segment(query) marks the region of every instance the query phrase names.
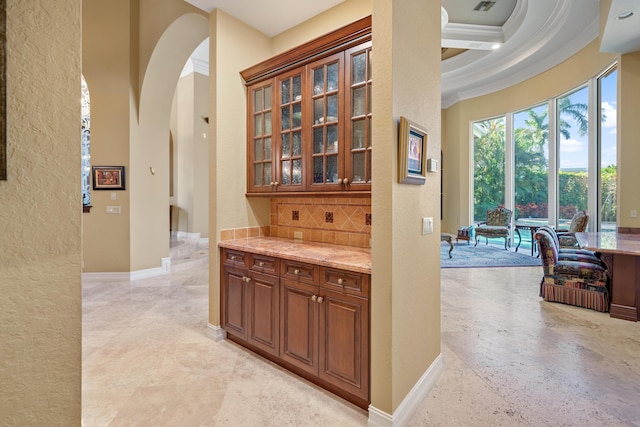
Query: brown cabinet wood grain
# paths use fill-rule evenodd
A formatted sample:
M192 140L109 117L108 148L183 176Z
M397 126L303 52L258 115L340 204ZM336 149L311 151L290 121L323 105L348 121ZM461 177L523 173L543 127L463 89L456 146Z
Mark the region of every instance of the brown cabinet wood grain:
M370 320L369 299L369 275L345 270L318 266L312 264L249 253L235 252L233 261L229 252L222 248L221 300L222 326L234 340L265 356L298 374L364 408L369 404L369 324ZM234 264L243 261L251 268L240 268ZM277 276L263 271L279 272Z

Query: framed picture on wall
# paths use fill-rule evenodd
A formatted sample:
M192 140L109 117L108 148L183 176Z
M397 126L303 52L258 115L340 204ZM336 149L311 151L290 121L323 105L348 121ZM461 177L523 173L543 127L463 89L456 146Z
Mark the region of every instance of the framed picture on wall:
M399 128L398 164L399 182L401 183L423 185L426 181L426 163L427 141L427 132L420 126L401 116Z
M92 170L93 190L125 190L125 166L93 166Z

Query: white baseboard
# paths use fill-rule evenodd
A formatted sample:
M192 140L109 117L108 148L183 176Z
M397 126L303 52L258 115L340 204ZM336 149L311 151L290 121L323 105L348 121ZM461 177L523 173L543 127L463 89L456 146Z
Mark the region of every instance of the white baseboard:
M134 271L130 272L130 280L136 280L164 275L170 273L170 266L171 262L169 256L161 259L162 267Z
M368 409L369 410L368 427L396 427L406 425L411 417L415 412L427 396L430 391L436 383L444 367L441 353L425 372L407 395L392 415L378 409L370 405Z
M219 326L208 323L206 331L206 334L215 341L218 342L223 340L226 339L226 331Z
M182 231L175 232L177 238L182 238L192 240L199 240L201 235L201 233L193 233Z
M120 281L118 280L128 281L130 278L130 272L87 272L82 274L82 280L92 280L115 281Z

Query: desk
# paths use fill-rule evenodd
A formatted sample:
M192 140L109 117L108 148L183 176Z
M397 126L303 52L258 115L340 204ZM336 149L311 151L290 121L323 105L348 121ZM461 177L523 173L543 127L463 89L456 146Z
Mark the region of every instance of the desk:
M639 320L640 308L640 234L626 234L614 232L580 232L575 234L579 245L589 250L601 253L601 258L607 266L611 280L611 296L610 317L634 321Z

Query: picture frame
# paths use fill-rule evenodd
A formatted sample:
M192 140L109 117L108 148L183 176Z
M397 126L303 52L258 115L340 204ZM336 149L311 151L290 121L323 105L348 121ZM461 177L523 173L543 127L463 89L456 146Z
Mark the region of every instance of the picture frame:
M422 185L426 183L426 166L428 134L426 130L417 124L411 121L405 117L401 116L399 126L398 166L398 175L399 183Z
M92 166L92 174L93 190L125 190L125 166Z

